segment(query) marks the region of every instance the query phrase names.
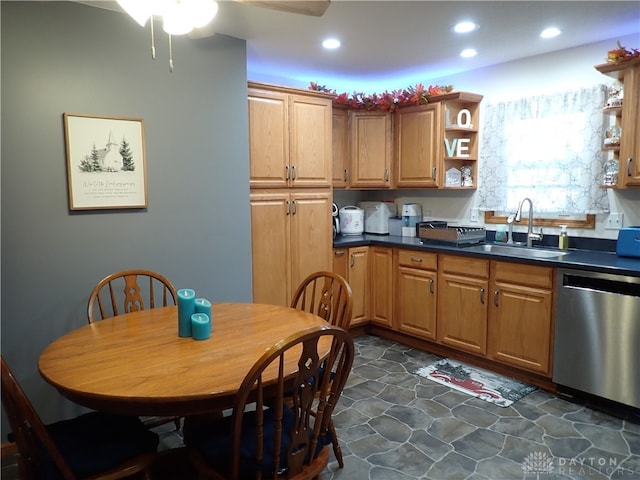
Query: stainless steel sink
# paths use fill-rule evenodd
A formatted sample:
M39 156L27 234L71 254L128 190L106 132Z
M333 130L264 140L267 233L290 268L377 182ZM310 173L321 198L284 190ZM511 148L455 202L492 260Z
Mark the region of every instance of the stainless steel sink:
M483 244L467 247L464 250L489 253L506 255L515 257L530 258L556 258L561 257L570 253L560 250L544 249L537 247L516 246L497 244Z

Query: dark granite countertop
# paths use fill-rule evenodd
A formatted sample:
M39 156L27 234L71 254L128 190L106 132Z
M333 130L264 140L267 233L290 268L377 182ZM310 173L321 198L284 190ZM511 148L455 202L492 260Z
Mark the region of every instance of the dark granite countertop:
M354 236L338 235L333 242L334 248L376 245L391 247L398 247L436 253L452 253L458 255L516 262L554 267L640 277L640 258L623 257L617 256L615 252L577 249L569 249L567 254L562 257L544 258L525 258L494 252L481 252L470 250L464 246L458 246L428 241L424 243L418 238L384 235L365 234ZM543 246L544 249L552 249L552 247Z

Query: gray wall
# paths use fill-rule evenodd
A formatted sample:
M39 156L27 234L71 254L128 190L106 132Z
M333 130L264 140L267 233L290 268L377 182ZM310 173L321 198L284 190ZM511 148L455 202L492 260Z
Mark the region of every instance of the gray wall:
M86 323L86 302L91 289L106 274L126 268L148 268L165 274L178 288L190 287L213 301L251 301L251 270L246 81L246 41L218 35L208 39L174 38L174 73L169 73L167 38L158 23L156 30L157 61L150 58L150 31L141 28L126 15L70 2L1 2L2 157L1 224L2 239L1 318L1 351L44 420L48 422L76 414L81 410L65 400L41 379L36 368L39 354L52 340ZM149 208L144 210L70 212L68 206L62 112L114 115L144 118ZM7 422L2 414L2 440L6 440Z

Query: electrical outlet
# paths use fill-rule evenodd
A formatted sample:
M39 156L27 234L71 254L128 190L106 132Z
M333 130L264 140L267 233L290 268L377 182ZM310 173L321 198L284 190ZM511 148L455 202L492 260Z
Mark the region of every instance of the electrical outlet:
M477 223L479 220L479 212L478 208L472 208L471 211L470 218L470 222Z
M624 214L620 213L610 213L606 221L605 226L605 230L619 230L623 225L623 218Z

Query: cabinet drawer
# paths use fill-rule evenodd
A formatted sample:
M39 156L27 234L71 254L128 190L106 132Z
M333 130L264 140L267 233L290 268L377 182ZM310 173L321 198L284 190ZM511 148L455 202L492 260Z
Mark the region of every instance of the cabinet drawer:
M519 285L539 287L551 289L553 280L553 269L548 267L536 266L514 263L493 261L491 268L494 280L498 282L505 282L514 283Z
M426 270L436 270L437 266L437 255L428 253L404 250L399 250L398 255L398 259L399 265L404 266Z
M489 274L489 261L480 259L459 256L439 255L439 271L444 272L462 274L460 275L488 278Z

